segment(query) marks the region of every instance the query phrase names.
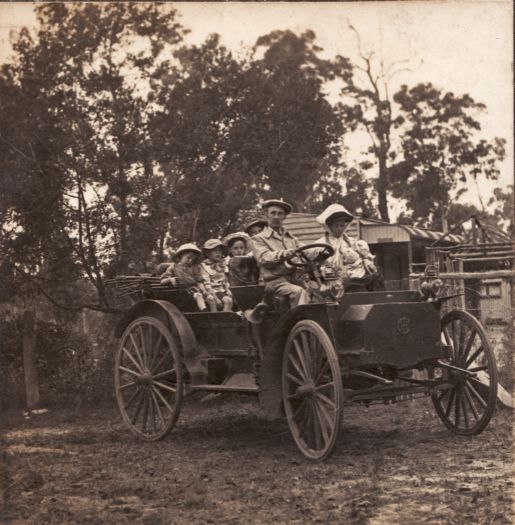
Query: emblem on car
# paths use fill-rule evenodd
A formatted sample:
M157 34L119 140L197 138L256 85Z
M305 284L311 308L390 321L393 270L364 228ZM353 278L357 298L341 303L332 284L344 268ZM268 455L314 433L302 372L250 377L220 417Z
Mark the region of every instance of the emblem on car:
M400 333L404 335L408 334L410 331L410 319L406 317L402 317L398 319L397 326L399 333Z

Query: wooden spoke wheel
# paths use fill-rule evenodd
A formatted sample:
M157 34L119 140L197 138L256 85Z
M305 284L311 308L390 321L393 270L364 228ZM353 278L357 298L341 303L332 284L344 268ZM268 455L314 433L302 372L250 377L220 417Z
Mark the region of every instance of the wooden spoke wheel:
M473 316L464 311L455 310L448 313L441 320L442 343L450 346L452 350L452 355L448 363L467 372L463 372L449 368L436 368L433 373L433 377L440 378L450 386L442 390L435 390L431 396L437 413L447 427L452 431L461 435L473 435L482 432L488 424L494 413L496 404L498 379L495 358L485 330Z
M115 362L115 385L117 402L122 418L131 431L140 438L150 441L161 439L169 433L175 424L180 412L183 391L182 362L178 348L168 328L160 321L152 317L140 317L131 323L124 332L118 345Z
M332 453L340 431L343 401L343 388L338 358L331 340L320 325L310 320L302 320L295 325L288 336L284 352L282 370L282 379L283 401L290 430L297 445L304 455L310 459L321 460L325 459Z

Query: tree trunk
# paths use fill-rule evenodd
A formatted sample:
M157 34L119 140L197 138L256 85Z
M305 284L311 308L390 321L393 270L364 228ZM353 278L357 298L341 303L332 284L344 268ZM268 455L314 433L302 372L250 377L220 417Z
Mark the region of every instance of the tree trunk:
M390 222L387 201L387 185L388 181L387 178L386 155L381 153L379 156L379 174L377 182L378 204L379 211L381 219L386 222Z
M40 396L36 363L36 343L37 339L36 334L37 325L34 313L31 309L24 312L22 320L23 330L23 362L27 408L32 409L38 407L40 400Z

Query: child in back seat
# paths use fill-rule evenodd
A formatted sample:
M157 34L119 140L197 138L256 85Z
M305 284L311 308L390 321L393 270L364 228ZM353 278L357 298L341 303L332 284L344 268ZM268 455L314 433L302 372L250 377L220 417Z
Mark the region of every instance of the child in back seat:
M206 288L199 263L201 252L199 248L193 243L188 243L180 246L176 252L174 257L175 263L169 266L161 276L160 281L163 284L171 284L172 286L183 285L188 285L187 290L194 298L200 311L206 311L206 298L209 295Z
M233 286L253 285L258 284L259 276L259 271L255 260L253 256L251 241L248 235L243 232L236 232L226 236L223 241L229 252L227 259L227 263L229 270L229 283Z
M208 239L203 246L203 251L207 258L201 264L202 273L206 286L209 295L206 300L210 311L216 311L221 309L226 312L232 310L233 304L232 294L230 290L227 275L228 269L224 262L224 244L218 239Z

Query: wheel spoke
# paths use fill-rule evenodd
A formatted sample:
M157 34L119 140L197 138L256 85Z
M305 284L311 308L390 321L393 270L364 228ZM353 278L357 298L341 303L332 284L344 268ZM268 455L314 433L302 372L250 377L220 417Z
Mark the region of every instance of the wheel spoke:
M158 381L153 380L152 382L153 384L154 385L160 388L167 390L171 392L176 393L176 388L174 388L168 385L166 385Z
M436 398L438 402L441 402L444 396L450 392L451 390L451 388L446 388L441 391L437 398Z
M318 374L314 383L316 386L323 379L325 375L330 369L330 365L329 361L326 360L323 365Z
M142 395L141 396L135 411L131 419L131 425L135 425L136 422L140 412L145 398L144 393L144 389L142 388L137 391L140 391Z
M303 381L303 383L307 383L308 379L301 367L301 366L296 360L292 354L290 353L288 357L290 361L293 365L300 377Z
M176 367L172 368L172 369L152 375L152 380L157 379L172 374L176 372Z
M316 393L315 391L315 396L322 401L328 405L334 411L336 408L336 406L334 402L329 398L323 394L317 391Z
M134 336L132 332L129 335L131 341L134 349L138 358L142 369L144 368L144 364L143 359L139 351L138 345Z
M157 360L159 354L159 350L161 346L163 339L163 335L159 330L158 332L158 338L156 342L152 347L152 353L149 366L149 370L154 370L155 361Z
M293 339L293 341L302 369L304 373L304 377L307 381L310 377L310 376L306 362L303 353L302 349L300 345L296 339Z
M127 355L127 356L134 365L140 374L144 373L143 372L143 370L138 363L133 357L128 350L124 347L123 346L122 350L125 355Z
M315 392L318 392L323 389L330 387L334 387L334 382L330 382L322 385L320 385L315 388Z
M464 368L467 369L470 365L484 350L484 348L482 344L466 362Z
M158 389L153 385L151 385L151 388L163 403L170 412L171 413L173 414L174 412L173 408L171 406Z
M118 388L119 391L123 390L132 386L136 386L137 385L136 382L132 381L128 383L120 386Z
M479 420L479 417L475 406L468 389L467 389L465 384L463 391L465 395L465 398L471 409L476 421Z
M460 402L459 393L458 389L456 389L455 402L455 423L456 427L460 427L460 418L461 414L460 409Z
M141 345L141 349L143 357L143 364L146 365L148 364L147 355L147 351L144 332L142 325L138 325L139 330L138 331L139 333Z
M453 338L455 345L455 359L456 363L459 358L460 350L461 349L460 344L461 333L462 329L461 324L458 319L453 322Z
M319 425L319 422L318 413L314 404L311 400L310 403L310 407L313 414L313 425L315 437L315 446L318 451L322 446L322 434L321 429Z
M158 399L157 399L155 394L152 388L149 390L157 412L158 416L161 421L163 428L166 426L165 420L162 414L161 408L160 408Z
M456 392L454 388L453 388L451 392L451 393L448 404L445 411L445 416L448 418L451 410L452 404L454 400Z
M473 368L468 369L469 372L474 372L485 371L489 369L488 365L483 365L485 366L481 366Z
M300 386L304 385L305 383L301 380L290 373L286 373L287 378L291 381L299 385Z
M119 366L119 369L123 371L133 375L139 377L141 374L135 371L122 366Z
M442 332L447 345L452 347L453 346L448 332L447 327L443 327Z
M301 337L303 353L305 358L306 364L306 369L308 370L310 379L314 377L314 366L313 357L311 351L311 347L310 347L308 334L303 330L300 335Z
M135 392L134 392L126 403L124 403L124 409L127 410L136 398L138 395L142 393L142 388L140 387L139 386Z
M151 390L149 389L147 390L148 406L148 410L151 430L154 435L157 432L156 427L155 416L155 412L153 400L151 394L150 395Z
M304 436L304 440L309 448L312 448L311 443L313 443L313 436L311 432L311 423L313 414L312 413L309 404L306 400L306 404L304 409L305 415L302 419L302 433Z
M462 364L465 363L473 343L478 332L474 329L472 329L468 340L462 355L461 356L461 361L460 361Z
M322 403L315 397L313 401L316 407L320 423L324 436L324 440L326 443L329 439L333 428L333 423L330 417Z
M463 392L463 389L460 389L459 395L461 403L463 417L465 425L465 426L468 430L469 427L469 422L467 410L465 403L465 396Z
M159 368L163 365L166 358L170 356L168 349L165 349L165 351L161 358L160 359L157 365L153 366L153 368L151 368L151 373L155 374L156 373L158 372Z
M465 383L465 388L468 388L470 391L478 401L483 408L487 407L487 403L477 391L470 383L471 382L469 382Z
M143 389L144 400L142 417L142 421L141 428L143 433L145 433L147 428L148 413L149 409L148 402L148 389L146 388Z

